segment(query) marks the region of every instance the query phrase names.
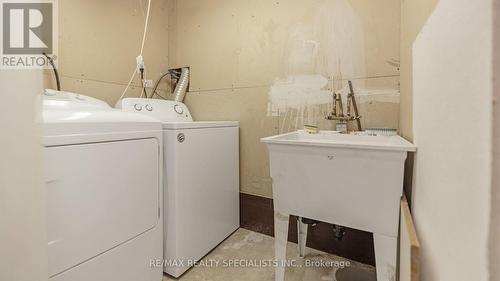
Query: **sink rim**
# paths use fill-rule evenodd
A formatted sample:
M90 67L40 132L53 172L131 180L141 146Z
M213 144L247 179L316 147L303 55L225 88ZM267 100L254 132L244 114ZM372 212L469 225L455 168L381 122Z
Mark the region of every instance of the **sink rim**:
M356 149L379 150L393 151L416 152L417 148L415 145L398 135L394 136L359 136L362 137L387 138L393 140L393 143L380 143L372 142L374 143L360 142L350 142L345 140L311 139L284 139L288 136L299 134L309 134L302 130L298 130L292 132L261 138L261 142L270 145L281 145L321 147L344 148ZM342 135L337 131L321 130L319 134L324 133L336 135ZM310 134L313 136L316 134ZM349 135L355 137L355 135Z

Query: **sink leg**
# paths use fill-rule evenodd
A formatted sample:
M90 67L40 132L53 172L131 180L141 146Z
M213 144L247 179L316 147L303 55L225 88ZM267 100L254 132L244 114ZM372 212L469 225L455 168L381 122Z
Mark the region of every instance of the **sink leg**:
M302 222L302 218L300 216L297 221L298 242L298 249L299 257L303 259L305 255L307 238L308 225Z
M374 233L374 243L375 249L376 263L377 281L395 281L396 279L397 248L397 238L381 235Z
M286 252L288 236L289 218L289 214L285 214L275 210L274 221L274 226L275 248L275 259L278 263L278 265L275 269L275 281L284 281L285 274L286 256Z

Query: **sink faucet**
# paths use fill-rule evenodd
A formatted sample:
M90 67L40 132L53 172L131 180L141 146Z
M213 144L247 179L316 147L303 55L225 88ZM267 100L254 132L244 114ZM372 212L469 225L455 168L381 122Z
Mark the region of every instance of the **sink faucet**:
M357 130L362 132L361 121L361 117L358 112L358 109L354 93L352 82L350 79L348 82L350 91L347 98L347 108L346 115L344 115L342 102L341 97L339 93L334 94L333 107L333 111L325 118L328 120L334 120L341 123L341 124L345 124L345 131L347 131L347 121L356 121L357 125Z

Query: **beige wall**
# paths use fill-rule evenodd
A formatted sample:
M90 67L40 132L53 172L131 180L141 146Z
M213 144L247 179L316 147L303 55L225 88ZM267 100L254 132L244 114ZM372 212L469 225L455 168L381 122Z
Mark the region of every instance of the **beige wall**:
M500 267L497 265L500 264L500 178L500 103L498 102L500 99L500 1L496 0L494 2L493 17L494 21L493 32L493 75L494 79L493 90L494 99L493 108L493 166L492 171L493 177L492 181L491 216L491 222L489 238L489 255L490 281L500 281Z
M413 47L414 131L414 141L418 148L415 163L413 213L421 245L421 258L422 280L428 281L449 280L467 280L488 281L488 240L490 221L492 162L492 22L492 0L441 0L418 36Z
M267 1L223 0L206 1L186 0L171 0L169 19L169 65L177 67L190 65L192 72L191 91L185 98L196 120L239 120L241 128L241 192L272 197L267 151L259 138L301 128L304 123L318 124L321 129L333 129L333 123L322 119L328 110L331 88L346 90L346 79L352 79L359 96L360 108L364 126L398 127L399 111L399 70L392 62L399 61L399 35L400 9L399 0L366 1L362 0ZM272 103L274 94L285 98ZM337 82L343 78L341 87Z
M413 127L412 123L413 109L412 84L412 66L413 68L412 56L413 42L424 24L434 9L439 0L401 0L401 47L400 51L401 57L401 82L400 113L400 134L409 140L413 140Z
M139 55L147 5L147 0L65 0L59 2L59 57L58 62L60 70L62 89L92 96L103 100L114 105L124 89L136 65L135 58ZM168 68L168 1L162 0L152 0L152 10L148 34L145 45L144 55L147 71L147 79L155 79ZM51 72L46 72L46 80L51 88L55 88ZM134 87L128 92L128 96L139 96L140 88ZM141 85L138 75L134 81L134 85Z
M46 196L42 172L42 157L40 116L42 85L42 75L41 71L15 70L10 71L0 70L0 92L6 100L0 104L0 127L2 131L0 139L0 265L0 280L14 280L19 281L46 280L48 275L47 266Z

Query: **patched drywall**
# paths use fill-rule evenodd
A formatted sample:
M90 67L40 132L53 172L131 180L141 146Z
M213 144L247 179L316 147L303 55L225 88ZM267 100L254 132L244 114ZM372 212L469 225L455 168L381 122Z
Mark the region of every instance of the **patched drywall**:
M94 0L65 0L59 2L59 51L58 62L61 78L62 89L95 97L114 105L124 90L136 65L136 58L140 51L148 0L108 0L104 1ZM147 79L155 80L161 73L166 73L168 66L168 1L160 0L152 0L150 20L144 51ZM131 87L125 96L138 97L141 91L140 75L136 75ZM55 84L51 71L45 71L46 87L55 88Z
M241 127L241 192L272 197L267 150L259 138L302 128L304 123L319 125L321 129L334 129L334 122L323 119L331 109L332 91L347 93L347 80L352 79L357 96L363 125L370 127L398 127L399 111L399 46L400 0L365 1L361 0L267 1L221 0L207 1L185 0L170 0L169 23L169 64L173 67L190 66L192 71L191 90L185 98L196 120L239 120Z
M401 94L400 109L400 134L408 140L413 140L413 82L413 61L412 57L413 53L413 44L422 27L434 9L439 0L401 0L401 48L400 52L401 60L401 81L400 90Z
M490 217L492 166L492 121L493 75L492 22L492 0L440 0L435 10L416 39L413 49L413 81L414 141L418 148L415 160L413 215L421 246L421 279L427 281L452 280L466 280L485 281L490 280L488 274L488 240Z

